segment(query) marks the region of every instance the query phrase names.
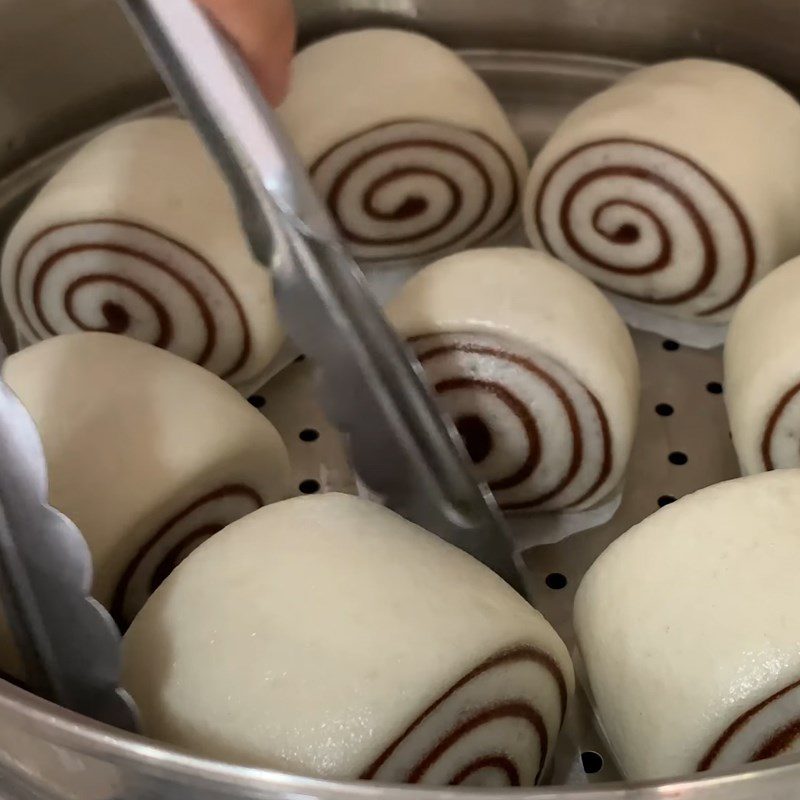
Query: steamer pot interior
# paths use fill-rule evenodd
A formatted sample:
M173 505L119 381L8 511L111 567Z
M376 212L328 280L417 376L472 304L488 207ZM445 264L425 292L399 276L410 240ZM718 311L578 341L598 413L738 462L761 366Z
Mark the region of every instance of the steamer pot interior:
M760 69L800 95L800 17L794 0L525 0L298 0L301 44L340 30L376 25L401 26L426 32L465 53L506 106L530 151L535 152L562 116L583 99L610 84L636 64L692 54L726 59ZM81 135L121 114L169 110L165 90L115 7L106 0L47 0L46 6L26 0L0 0L0 239L38 184L52 171ZM0 784L8 798L194 798L269 798L292 795L332 800L407 800L476 800L501 793L417 789L322 782L194 759L90 723L0 681ZM650 466L628 482L628 497L613 523L559 545L536 548L526 558L540 592L537 602L570 645L573 641L569 620L573 593L584 570L613 538L656 506L660 494L678 495L737 473L720 398L705 394L705 385L722 379L718 352L667 351L659 337L645 334L635 337L645 371L642 441L636 458ZM635 787L612 782L617 777L608 758L597 775L584 771L580 752L604 752L585 702L574 709L569 744L558 757L555 780L572 785L513 793L544 798L584 797L588 800L644 800L675 792L704 800L749 800L759 795L800 796L800 764L778 760L744 773L699 777L678 783ZM268 417L294 442L297 430L310 427L320 430L319 449L293 447L297 482L312 478L333 489L353 489L340 445L312 399L309 367L298 363L266 388ZM679 389L699 410L667 424L651 411L669 389L677 368L683 376ZM689 469L676 474L663 458L676 440L714 442L699 446ZM552 589L553 576L566 576L565 587Z

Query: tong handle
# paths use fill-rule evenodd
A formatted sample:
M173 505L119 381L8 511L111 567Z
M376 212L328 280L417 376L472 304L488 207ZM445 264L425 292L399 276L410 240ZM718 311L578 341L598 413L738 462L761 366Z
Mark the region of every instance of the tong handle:
M25 664L27 685L39 694L77 712L130 731L138 728L137 710L130 696L119 687L121 664L119 632L106 610L90 596L92 577L92 559L85 539L71 521L48 504L46 460L39 434L30 415L8 386L0 379L0 571L0 594L13 636Z

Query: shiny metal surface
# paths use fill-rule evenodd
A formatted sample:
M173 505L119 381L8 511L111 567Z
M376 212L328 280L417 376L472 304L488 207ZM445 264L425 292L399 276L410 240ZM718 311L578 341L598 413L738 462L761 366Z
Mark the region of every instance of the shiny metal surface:
M97 720L129 730L137 730L138 715L130 695L119 687L121 663L120 634L108 611L90 597L93 571L91 556L86 541L71 521L48 504L47 466L43 446L33 419L9 387L0 380L0 571L3 608L24 662L29 685L60 704Z
M514 49L586 54L645 62L691 54L730 59L765 71L791 87L800 87L800 39L797 35L797 0L296 0L302 43L344 28L371 25L396 25L426 31L454 47ZM0 174L96 123L164 96L166 92L115 4L106 0L0 0Z
M632 60L648 61L679 54L717 55L764 69L796 89L800 84L800 16L794 0L409 0L299 0L304 40L355 24L401 24L429 31L448 43L472 50L468 57L504 102L529 149L535 151L566 110L626 72ZM800 797L800 764L785 759L758 765L752 770L644 786L586 782L615 780L609 761L597 775L584 775L576 756L583 750L603 751L585 703L576 704L558 756L554 779L574 785L503 793L410 788L322 782L197 760L82 719L4 684L0 690L0 797L17 798L108 800L134 798L167 800L300 797L333 800L473 800L490 797L607 800L652 800L677 796L700 800L774 800ZM537 604L570 643L571 598L583 572L600 551L623 530L655 509L660 495L676 496L736 473L720 398L705 391L705 384L722 376L717 351L664 350L658 336L636 335L644 373L641 426L623 505L611 523L556 544L533 549L527 561ZM111 76L122 72L158 94L162 91L139 50L106 0L0 0L0 171L118 111L139 106L134 96L99 94L86 101L94 88L105 85L107 75L82 75L87 83L81 88L70 60L82 57ZM311 397L307 369L298 363L265 388L265 410L289 443L297 482L313 476L326 488L354 489L339 441ZM14 8L13 26L23 34L13 45L14 58L26 61L16 75L43 77L43 69L32 66L42 53L42 35L55 37L58 27L43 24L43 6L57 18L68 9L98 10L98 28L72 39L69 24L48 62L55 89L31 94L29 105L9 123L3 112L13 77L2 68L8 61L6 15ZM0 185L0 233L36 183L56 167L65 150L42 159ZM670 466L665 454L682 448L690 457L685 467ZM657 417L652 408L661 401L672 402L677 412L669 418ZM298 432L310 426L322 434L313 445L300 442ZM568 578L565 589L550 590L546 578L556 572ZM585 52L610 58L570 57L570 52ZM10 141L4 132L12 131L25 147ZM25 92L24 84L14 84L13 93Z
M107 0L0 0L0 175L55 144L115 115L162 96L164 91L142 50L116 6Z
M425 31L459 49L472 47L568 52L648 62L692 54L727 59L758 68L795 87L800 85L797 63L800 56L800 40L797 35L797 4L791 0L303 0L298 4L304 24L302 41L348 27L391 23Z

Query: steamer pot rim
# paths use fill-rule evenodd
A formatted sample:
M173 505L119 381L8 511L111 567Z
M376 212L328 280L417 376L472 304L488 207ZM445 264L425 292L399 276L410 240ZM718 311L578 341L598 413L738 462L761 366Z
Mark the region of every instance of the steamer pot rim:
M507 797L563 800L574 796L586 800L653 800L657 798L689 796L693 798L734 800L754 797L751 792L782 788L787 792L800 786L800 764L795 757L788 756L738 771L734 770L673 780L635 783L605 783L502 790L426 788L361 781L352 782L309 778L267 769L241 766L194 756L88 719L35 696L5 681L0 681L0 717L11 724L15 719L28 734L78 754L132 769L138 774L177 783L203 783L210 789L246 790L251 797L254 792L290 794L329 800L485 800L489 797Z

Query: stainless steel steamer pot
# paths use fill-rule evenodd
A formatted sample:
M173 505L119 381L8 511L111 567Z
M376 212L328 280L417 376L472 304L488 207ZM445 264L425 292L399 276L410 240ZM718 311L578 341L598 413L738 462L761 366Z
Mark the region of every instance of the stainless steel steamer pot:
M686 55L721 57L760 69L800 94L800 7L795 0L297 0L303 42L340 29L387 23L421 30L466 53L507 106L530 148L535 149L566 110L624 73L632 64ZM375 784L326 782L196 759L89 722L0 681L0 797L12 800L127 800L131 798L183 799L307 797L329 800L470 800L503 796L597 800L646 800L678 796L701 800L764 800L800 797L800 764L789 758L756 765L753 769L659 784L594 783L580 768L579 750L603 748L593 736L587 706L578 702L556 777L570 785L512 792L384 787ZM36 183L57 163L59 154L40 156L105 121L164 99L165 91L111 0L0 0L0 235ZM702 395L705 382L721 379L720 355L713 351L666 352L658 336L637 334L636 341L645 374L638 463L614 522L551 547L537 548L529 560L532 574L544 586L552 575L569 575L569 587L548 593L543 587L538 603L568 641L572 594L582 572L610 540L653 508L659 493L680 494L737 472L720 399ZM320 429L321 450L294 447L297 478L315 473L327 487L352 487L340 449L310 397L308 373L298 364L269 385L270 419L288 435L302 424ZM661 393L677 385L696 412L657 422L651 412ZM663 467L663 448L680 439L691 442L705 439L680 475ZM614 774L609 766L598 777L606 781Z

